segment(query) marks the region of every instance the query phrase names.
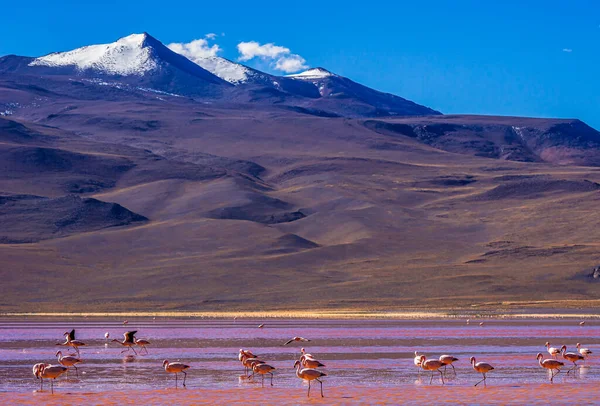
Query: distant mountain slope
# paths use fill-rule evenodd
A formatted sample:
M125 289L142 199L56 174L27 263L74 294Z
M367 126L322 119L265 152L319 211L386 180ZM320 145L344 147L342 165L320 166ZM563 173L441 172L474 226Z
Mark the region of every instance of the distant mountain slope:
M365 126L379 133L394 136L406 136L443 150L463 154L506 160L529 162L545 162L562 165L577 165L600 166L600 133L579 120L573 119L536 119L532 118L456 115L445 115L445 116L422 118L404 118L380 120L368 120L364 122Z
M0 217L2 221L2 227L0 231L0 243L29 243L52 238L60 237L112 227L121 226L147 221L145 217L132 212L116 203L108 203L90 198L81 198L77 196L70 196L52 199L38 196L26 195L0 195Z
M337 75L323 68L315 68L296 74L286 76L295 80L313 84L318 90L322 98L309 102L312 107L341 113L345 115L353 115L388 116L439 115L439 112L392 94L381 92L367 87L342 76Z

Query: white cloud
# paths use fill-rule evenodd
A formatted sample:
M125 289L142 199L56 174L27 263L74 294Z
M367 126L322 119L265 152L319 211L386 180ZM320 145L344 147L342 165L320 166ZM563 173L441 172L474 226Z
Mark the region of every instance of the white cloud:
M567 53L571 53L572 51L572 49L568 48L563 48L562 51Z
M240 54L238 60L243 61L247 61L252 59L256 57L260 57L266 59L275 58L281 55L289 54L291 52L287 47L277 46L272 43L268 43L263 45L255 41L251 41L249 42L242 42L237 45L238 50Z
M206 38L211 40L217 37L217 34L213 33L209 33L205 35L205 39Z
M275 64L275 69L288 73L294 73L309 67L305 64L306 60L299 55L295 54L290 54L292 55L285 56L278 59Z
M288 73L292 73L307 68L306 61L302 56L296 54L292 54L290 49L286 47L276 45L273 43L261 44L255 41L250 41L248 42L242 42L237 45L237 48L240 55L238 58L239 61L248 61L257 58L270 62L271 65L274 69Z
M209 44L207 39L197 39L187 43L172 43L168 45L171 50L184 56L193 61L210 57L215 56L222 50L217 44L209 45ZM207 38L213 34L207 34Z

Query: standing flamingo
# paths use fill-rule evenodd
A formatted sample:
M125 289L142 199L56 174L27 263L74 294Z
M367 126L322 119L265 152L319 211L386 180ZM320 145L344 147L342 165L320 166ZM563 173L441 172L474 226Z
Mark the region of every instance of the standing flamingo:
M545 345L549 354L554 358L556 358L557 355L561 353L561 350L557 348L553 347L550 347L550 343L546 341Z
M414 352L415 356L413 361L414 363L414 364L418 369L418 373L420 376L421 364L421 355L419 355L417 351Z
M65 332L64 334L66 341L63 343L57 343L56 345L73 347L79 356L80 356L80 352L78 347L87 345L83 342L75 339L75 329L73 329L69 332Z
M107 344L110 336L109 332L106 332L104 336L105 337L105 341Z
M309 368L314 369L320 367L325 367L325 364L323 364L315 358L309 357L307 355L303 355L299 358L301 363L304 368Z
M133 350L134 354L138 355L133 346L136 345L135 340L134 342L135 337L134 336L137 331L129 331L131 332L127 332L123 333L124 339L122 342L116 339L113 339L112 342L116 342L127 348L120 353L123 353L126 351Z
M443 363L444 365L444 371L446 371L447 365L451 365L455 374L456 374L455 368L452 364L460 359L454 357L450 355L443 355L439 357L439 361Z
M53 395L53 383L55 379L67 371L68 368L61 365L55 365L43 364L39 371L39 376L42 381L43 386L43 379L51 379L51 392Z
M581 347L580 343L577 343L576 347L579 353L586 358L593 353L592 352L592 351L587 348L581 348ZM585 358L584 361L585 363Z
M580 360L584 360L584 358L581 354L575 353L567 353L567 348L564 344L561 348L561 352L564 359L573 363L573 367L567 371L567 375L568 374L577 367L577 366L576 362Z
M315 380L320 383L321 387L321 397L324 397L323 390L323 382L319 378L327 375L324 373L315 369L309 368L305 368L301 369L301 365L300 361L295 361L294 366L296 370L296 376L301 379L308 381L308 388L307 397L310 397L311 380Z
M184 375L183 383L183 387L186 387L185 380L186 382L187 373L184 371L190 368L190 366L179 362L175 362L169 363L168 359L163 361L163 366L166 372L171 373L175 373L176 381L176 389L177 387L177 378L178 380L177 374L179 373L183 373Z
M62 366L69 367L73 367L76 371L76 375L78 378L78 373L77 364L82 362L82 360L78 358L71 356L63 356L62 352L61 351L57 351L55 355L58 359L58 361ZM67 371L67 377L68 375L68 369Z
M563 364L565 363L552 359L548 359L542 360L544 356L540 353L537 354L537 359L539 363L540 366L551 371L551 375L552 373L550 380L552 384L554 376L560 373L560 368L565 365ZM555 370L558 372L554 373L554 371Z
M476 387L479 383L484 382L484 386L486 386L486 374L490 371L495 369L494 367L487 363L483 362L476 362L476 358L471 356L470 361L474 370L478 372L483 374L483 379L475 384Z
M442 372L441 373L440 368L445 365L440 361L438 360L426 360L426 356L424 355L420 355L421 361L421 367L422 369L431 371L430 385L432 382L433 376L433 372L436 371L440 373L441 380L443 385L445 384Z
M43 368L49 366L50 366L50 364L44 363L38 363L33 366L33 374L36 378L41 380L40 392L41 391L43 390L43 380L41 377L41 373Z
M264 387L264 375L266 374L270 374L271 376L271 386L273 386L273 372L275 368L265 363L253 363L252 367L253 373L252 375L247 378L249 378L253 376L256 373L260 374L262 379L262 387Z

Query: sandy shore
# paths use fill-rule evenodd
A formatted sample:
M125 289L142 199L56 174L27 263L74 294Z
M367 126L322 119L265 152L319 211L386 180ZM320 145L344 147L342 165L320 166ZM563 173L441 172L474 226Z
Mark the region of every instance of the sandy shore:
M575 398L577 404L596 404L600 396L600 387L596 384L536 384L501 386L495 386L491 383L488 387L440 386L410 386L404 385L394 388L352 387L325 387L325 398L320 398L317 387L310 399L306 397L306 386L300 386L296 389L271 387L259 388L240 388L221 390L178 389L143 391L87 393L68 393L58 388L53 396L49 392L15 393L0 393L0 400L9 404L38 404L42 402L49 405L84 404L122 405L127 404L176 404L181 405L204 404L268 404L291 405L313 404L334 405L361 404L421 404L430 403L433 398L435 404L571 404Z

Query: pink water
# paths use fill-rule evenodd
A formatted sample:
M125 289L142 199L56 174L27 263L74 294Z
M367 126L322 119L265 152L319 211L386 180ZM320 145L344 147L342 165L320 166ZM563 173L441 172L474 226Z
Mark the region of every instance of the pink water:
M304 403L307 387L295 375L292 366L303 346L326 365L324 383L327 403L394 403L424 400L429 393L444 394L435 402L484 403L481 393L493 394L500 403L547 403L549 393L557 393L550 400L564 399L577 403L594 403L600 381L600 364L592 357L567 376L568 362L550 387L548 373L538 366L535 356L540 351L546 356L544 344L548 340L556 347L566 344L574 352L577 341L600 355L600 327L591 322L583 328L576 321L535 320L525 321L488 320L483 328L477 322L466 325L465 320L282 320L245 320L188 318L184 319L131 319L126 327L117 319L84 318L64 320L0 318L0 397L21 403L63 398L70 395L69 403L107 402L111 399L127 399L134 392L136 403L160 403L175 396L178 403L220 403L224 400L244 402L253 397L268 403ZM55 386L55 398L47 398L48 393L38 393L39 385L31 373L31 366L38 362L56 362L55 354L63 333L72 328L76 329L78 339L88 344L80 350L84 363L79 368L80 376L60 377ZM249 348L277 369L273 388L260 388L260 380L253 381L242 377L243 369L237 359L238 348ZM450 353L460 359L456 364L456 375L448 373L443 388L438 375L429 386L430 374L415 368L413 358L415 349L431 358ZM115 343L105 344L104 333L109 331L111 338L120 338L126 330L138 330L137 336L151 340L148 355L129 356L120 354L122 347ZM192 366L188 374L187 391L174 392L174 378L165 373L161 365L163 359L180 360ZM488 389L471 386L481 378L468 363L471 355L496 367L488 376ZM281 345L295 335L311 338L312 342ZM398 392L412 395L411 399L400 396ZM266 323L263 329L256 328L261 323Z

